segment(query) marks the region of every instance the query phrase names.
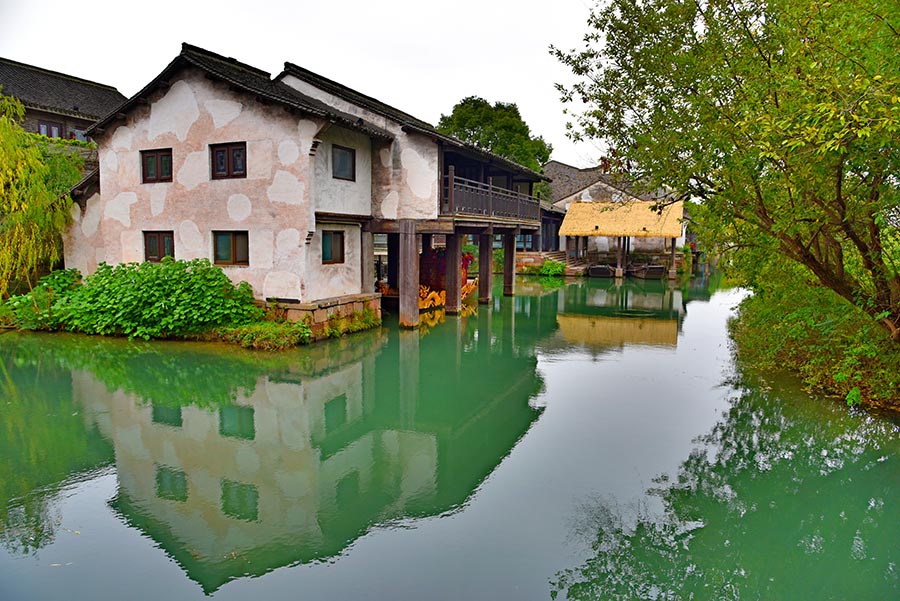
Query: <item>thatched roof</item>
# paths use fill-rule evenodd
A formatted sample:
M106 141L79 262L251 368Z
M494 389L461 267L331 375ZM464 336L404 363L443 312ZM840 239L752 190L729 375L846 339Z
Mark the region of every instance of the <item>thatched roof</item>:
M678 320L663 320L648 318L609 317L568 314L558 314L557 321L563 338L569 342L594 348L603 347L617 347L627 344L639 344L670 347L677 346L678 330Z
M683 202L677 202L666 206L660 211L655 210L657 201L629 201L627 202L576 202L571 204L558 234L568 236L622 236L676 238L682 236Z

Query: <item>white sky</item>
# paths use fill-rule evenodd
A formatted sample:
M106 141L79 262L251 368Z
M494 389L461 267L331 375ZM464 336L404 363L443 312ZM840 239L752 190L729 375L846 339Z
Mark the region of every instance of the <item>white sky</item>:
M552 144L554 159L582 168L596 164L601 152L592 143L575 144L565 137L565 116L553 83L570 81L573 75L547 52L550 43L566 49L580 46L593 0L518 0L452 0L441 2L422 0L219 0L215 2L192 0L154 0L139 2L100 0L0 0L0 56L111 85L130 98L152 79L178 54L184 41L239 60L277 75L288 60L434 124L464 96L477 95L491 101L515 102L532 131Z

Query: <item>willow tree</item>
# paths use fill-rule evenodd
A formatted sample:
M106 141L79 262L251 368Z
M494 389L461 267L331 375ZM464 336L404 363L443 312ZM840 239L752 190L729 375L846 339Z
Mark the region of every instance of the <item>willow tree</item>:
M20 125L24 115L24 108L16 99L0 95L0 299L18 284L31 285L41 271L59 261L61 254L61 235L69 221L69 187L76 183L80 174L80 159L73 153L62 147L55 147L49 139L25 132Z
M558 86L573 118L573 136L601 139L634 170L631 175L653 187L667 187L679 197L698 199L704 228L711 241L732 249L757 249L804 266L821 283L880 322L895 341L900 340L900 178L900 60L900 3L875 0L847 0L832 3L815 0L610 0L592 12L584 47L569 51L550 49L579 79L573 86Z

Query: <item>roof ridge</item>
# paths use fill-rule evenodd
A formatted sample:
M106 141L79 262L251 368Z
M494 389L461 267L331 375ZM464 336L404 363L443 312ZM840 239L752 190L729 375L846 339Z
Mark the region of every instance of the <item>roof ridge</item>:
M345 90L350 92L398 114L408 118L410 123L420 126L424 124L433 129L433 125L416 117L409 113L386 103L374 97L354 89L346 85L321 75L289 61L285 61L284 66L284 70L275 78L278 82L284 74L297 74L294 72L300 72L300 74L307 74L320 81L334 88L341 90Z
M0 57L0 62L10 64L19 67L21 67L51 75L106 89L120 93L114 86L75 76L46 68L28 64L2 57Z
M241 69L266 78L274 82L271 73L240 61L232 57L227 57L197 46L183 41L181 55L192 54L199 54L205 57L220 61Z

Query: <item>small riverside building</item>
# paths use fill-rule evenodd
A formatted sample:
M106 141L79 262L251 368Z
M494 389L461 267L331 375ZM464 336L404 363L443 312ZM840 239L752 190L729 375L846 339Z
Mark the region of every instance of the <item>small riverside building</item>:
M540 205L532 196L533 184L547 178L513 162L468 145L393 107L288 62L278 76L186 43L179 54L153 81L87 130L99 145L100 166L74 190L73 223L64 240L66 265L91 274L101 262L157 261L166 255L181 259L207 258L221 266L234 282L248 281L257 298L285 302L295 317L312 316L316 324L333 314L368 306L380 310L380 296L375 291L374 234L387 234L387 278L389 287L399 291L400 324L411 328L419 324L419 252L431 248L435 234L446 240L446 311L459 312L461 303L461 249L464 236L475 235L480 247L479 301L490 301L493 236L502 235L506 262L504 294L513 294L516 236L540 232Z

